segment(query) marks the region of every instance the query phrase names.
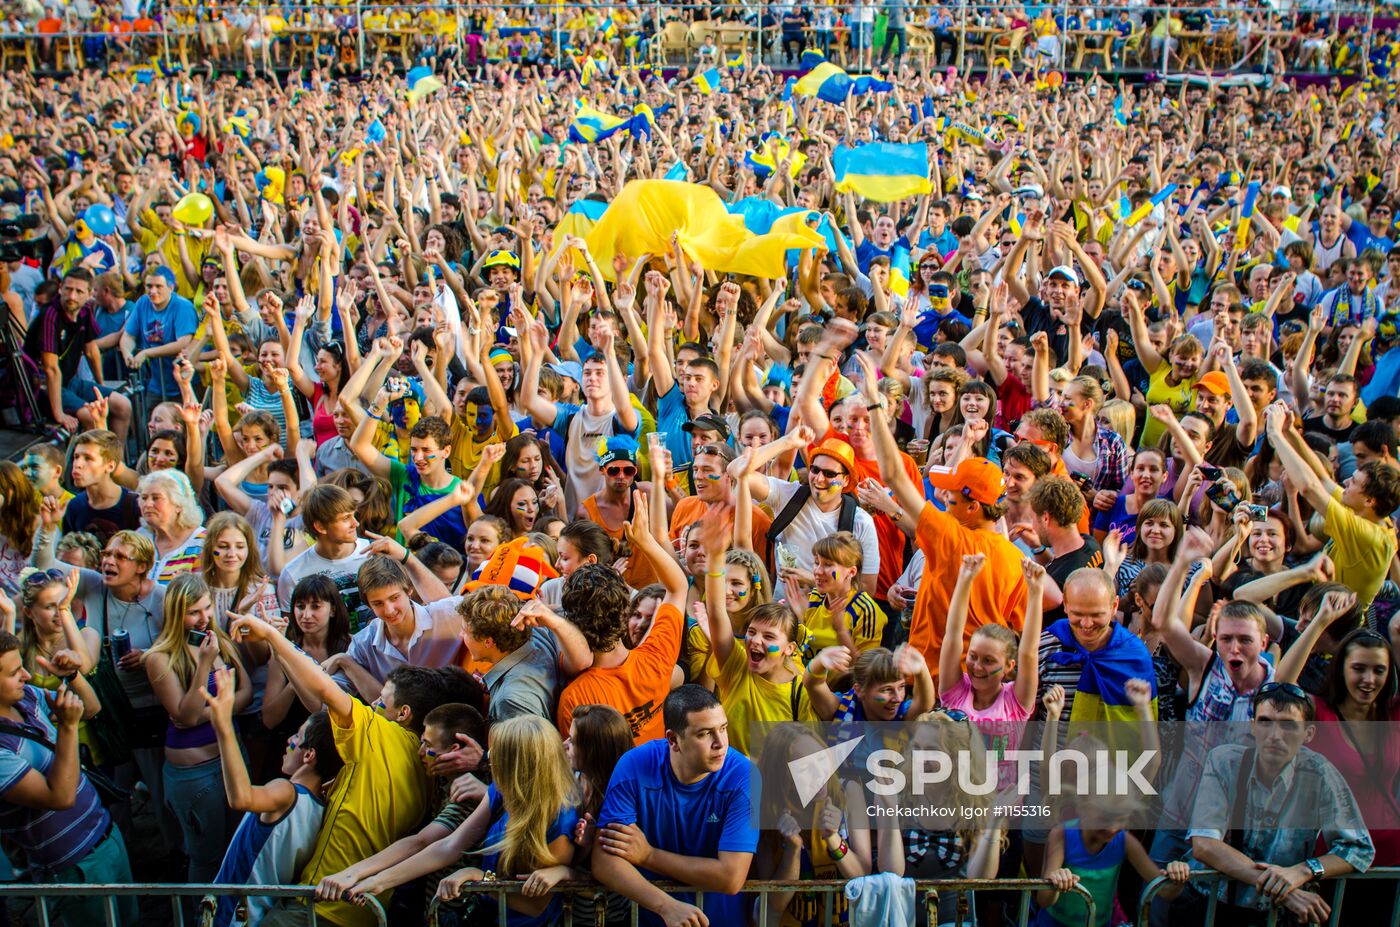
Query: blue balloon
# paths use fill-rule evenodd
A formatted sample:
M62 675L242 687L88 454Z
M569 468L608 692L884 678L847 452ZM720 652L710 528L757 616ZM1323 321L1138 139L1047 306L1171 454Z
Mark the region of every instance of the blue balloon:
M107 205L98 203L89 206L82 215L82 219L93 233L98 236L110 235L116 231L116 218L114 213Z

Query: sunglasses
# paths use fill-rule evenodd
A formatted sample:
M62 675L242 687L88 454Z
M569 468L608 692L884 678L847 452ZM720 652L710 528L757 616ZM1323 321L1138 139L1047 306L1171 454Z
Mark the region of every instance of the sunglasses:
M1311 701L1309 694L1299 686L1293 683L1274 681L1270 681L1260 686L1251 700L1251 705L1257 705L1261 699L1276 692L1280 692L1289 697L1304 702Z
M833 480L845 476L845 472L833 470L826 468L813 465L808 468L810 474L822 476L828 480Z
M66 573L56 568L51 568L33 573L27 575L24 582L25 588L34 588L57 582L66 582Z
M637 472L637 468L633 466L623 465L614 465L605 468L605 472L608 476L616 478L631 476Z
M970 716L963 710L941 706L937 706L931 711L943 714L955 722L961 722L968 721Z

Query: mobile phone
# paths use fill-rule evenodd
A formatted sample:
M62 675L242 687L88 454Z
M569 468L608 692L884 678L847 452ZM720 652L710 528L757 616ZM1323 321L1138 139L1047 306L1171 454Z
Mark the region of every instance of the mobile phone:
M290 498L284 496L279 505L280 511L286 516L290 516L296 506Z
M1209 482L1215 481L1221 478L1223 472L1221 468L1217 466L1203 463L1198 466L1198 470L1201 472L1203 479Z
M208 636L208 632L193 629L187 632L187 643L197 648L200 647Z

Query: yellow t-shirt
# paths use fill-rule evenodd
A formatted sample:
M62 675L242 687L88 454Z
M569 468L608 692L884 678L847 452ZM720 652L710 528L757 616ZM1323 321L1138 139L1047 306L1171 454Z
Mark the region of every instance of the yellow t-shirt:
M781 722L796 721L815 724L818 720L803 686L800 673L789 683L775 684L749 671L746 648L735 644L718 675L718 696L727 716L730 745L746 755L750 755L750 725L757 723L777 724Z
M323 878L371 856L420 827L428 807L428 779L418 755L419 739L401 726L375 713L369 706L355 700L349 727L332 724L336 747L345 765L334 781L314 852L301 874L301 884L317 884ZM374 919L367 909L344 902L318 903L316 915L342 927L373 927ZM387 906L389 895L379 897Z
M849 625L858 651L862 652L879 646L887 617L869 594L863 591L856 595L844 610L842 620ZM835 625L824 596L814 590L809 594L808 609L803 619L803 623L809 632L803 652L808 661L823 650L838 643Z
M1376 524L1363 519L1341 502L1342 488L1336 487L1326 508L1324 524L1329 541L1324 549L1335 565L1336 581L1355 591L1362 610L1368 608L1387 576L1388 569L1397 547L1395 528L1390 518Z
M142 230L138 237L138 242L147 254L158 248L165 258L167 264L176 277L175 293L186 298L193 298L198 281L191 281L185 276L181 259L178 240L170 228L163 224L154 210L146 209L139 218ZM211 245L211 240L198 238L187 234L185 241L190 263L196 270L200 268Z
M455 414L450 424L452 448L449 460L449 469L455 475L466 480L479 463L486 446L501 442L494 428L486 440L479 442L475 439L476 425ZM500 482L499 464L497 464L484 487L488 490ZM511 437L517 436L520 432L518 426L512 423L511 428Z
M1170 406L1175 413L1180 416L1194 407L1193 380L1185 380L1174 386L1168 385L1166 379L1173 369L1170 361L1164 358L1161 364L1149 378L1149 387L1145 397L1149 406L1164 403ZM1165 430L1165 426L1149 415L1145 423L1139 447L1144 448L1156 446Z

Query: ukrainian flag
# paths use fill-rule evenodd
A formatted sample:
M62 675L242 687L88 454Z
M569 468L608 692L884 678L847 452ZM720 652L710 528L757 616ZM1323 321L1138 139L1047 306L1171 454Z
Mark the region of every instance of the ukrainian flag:
M742 71L745 67L746 63L746 54L742 51L732 57L727 57L725 63L728 68Z
M1061 642L1062 650L1046 655L1046 663L1082 667L1069 719L1071 738L1087 725L1111 725L1106 735L1100 738L1112 749L1140 748L1136 710L1126 695L1126 683L1133 678L1147 681L1152 687L1153 698L1149 708L1153 716L1157 714L1157 687L1151 656L1136 637L1122 625L1114 624L1108 644L1094 651L1087 651L1074 637L1069 621L1063 619L1050 625L1045 631Z
M571 141L584 144L593 144L604 140L620 132L630 132L634 135L650 135L650 124L646 114L635 114L630 118L622 118L605 113L586 105L580 105L569 128L569 137Z
M703 94L709 95L719 88L721 83L721 74L719 68L712 68L697 75L694 79Z
M760 179L765 179L774 172L784 158L790 157L790 175L795 178L807 161L805 154L798 152L793 152L789 142L777 133L764 133L759 151L746 153L745 165L754 171Z
M1115 124L1121 127L1126 127L1128 122L1127 115L1125 111L1125 102L1123 97L1120 93L1113 101L1113 111Z
M1128 215L1125 223L1127 227L1133 227L1144 218L1156 207L1171 197L1177 188L1177 184L1169 184L1152 196Z
M826 60L825 56L820 50L808 49L802 53L799 66L801 70L806 71L813 69L822 63Z
M618 34L618 29L611 15L599 25L598 30L605 40L612 40L616 38Z
M410 103L415 102L423 97L431 94L444 86L443 81L435 75L429 66L419 66L408 71L406 75L408 90L407 96Z
M878 142L854 147L838 146L833 153L832 160L836 178L836 189L840 192L853 192L874 202L891 202L911 196L930 192L928 150L925 144L898 144Z
M815 96L819 99L834 103L843 103L850 94L854 82L842 68L830 62L823 62L798 79L794 87L794 92L806 96Z
M910 274L911 256L908 248L896 243L890 258L890 288L893 293L901 297L907 297L910 284Z
M1255 208L1257 197L1260 187L1260 181L1251 181L1247 186L1245 195L1241 205L1241 214L1240 223L1236 233L1234 249L1237 254L1243 252L1247 241L1248 234Z

